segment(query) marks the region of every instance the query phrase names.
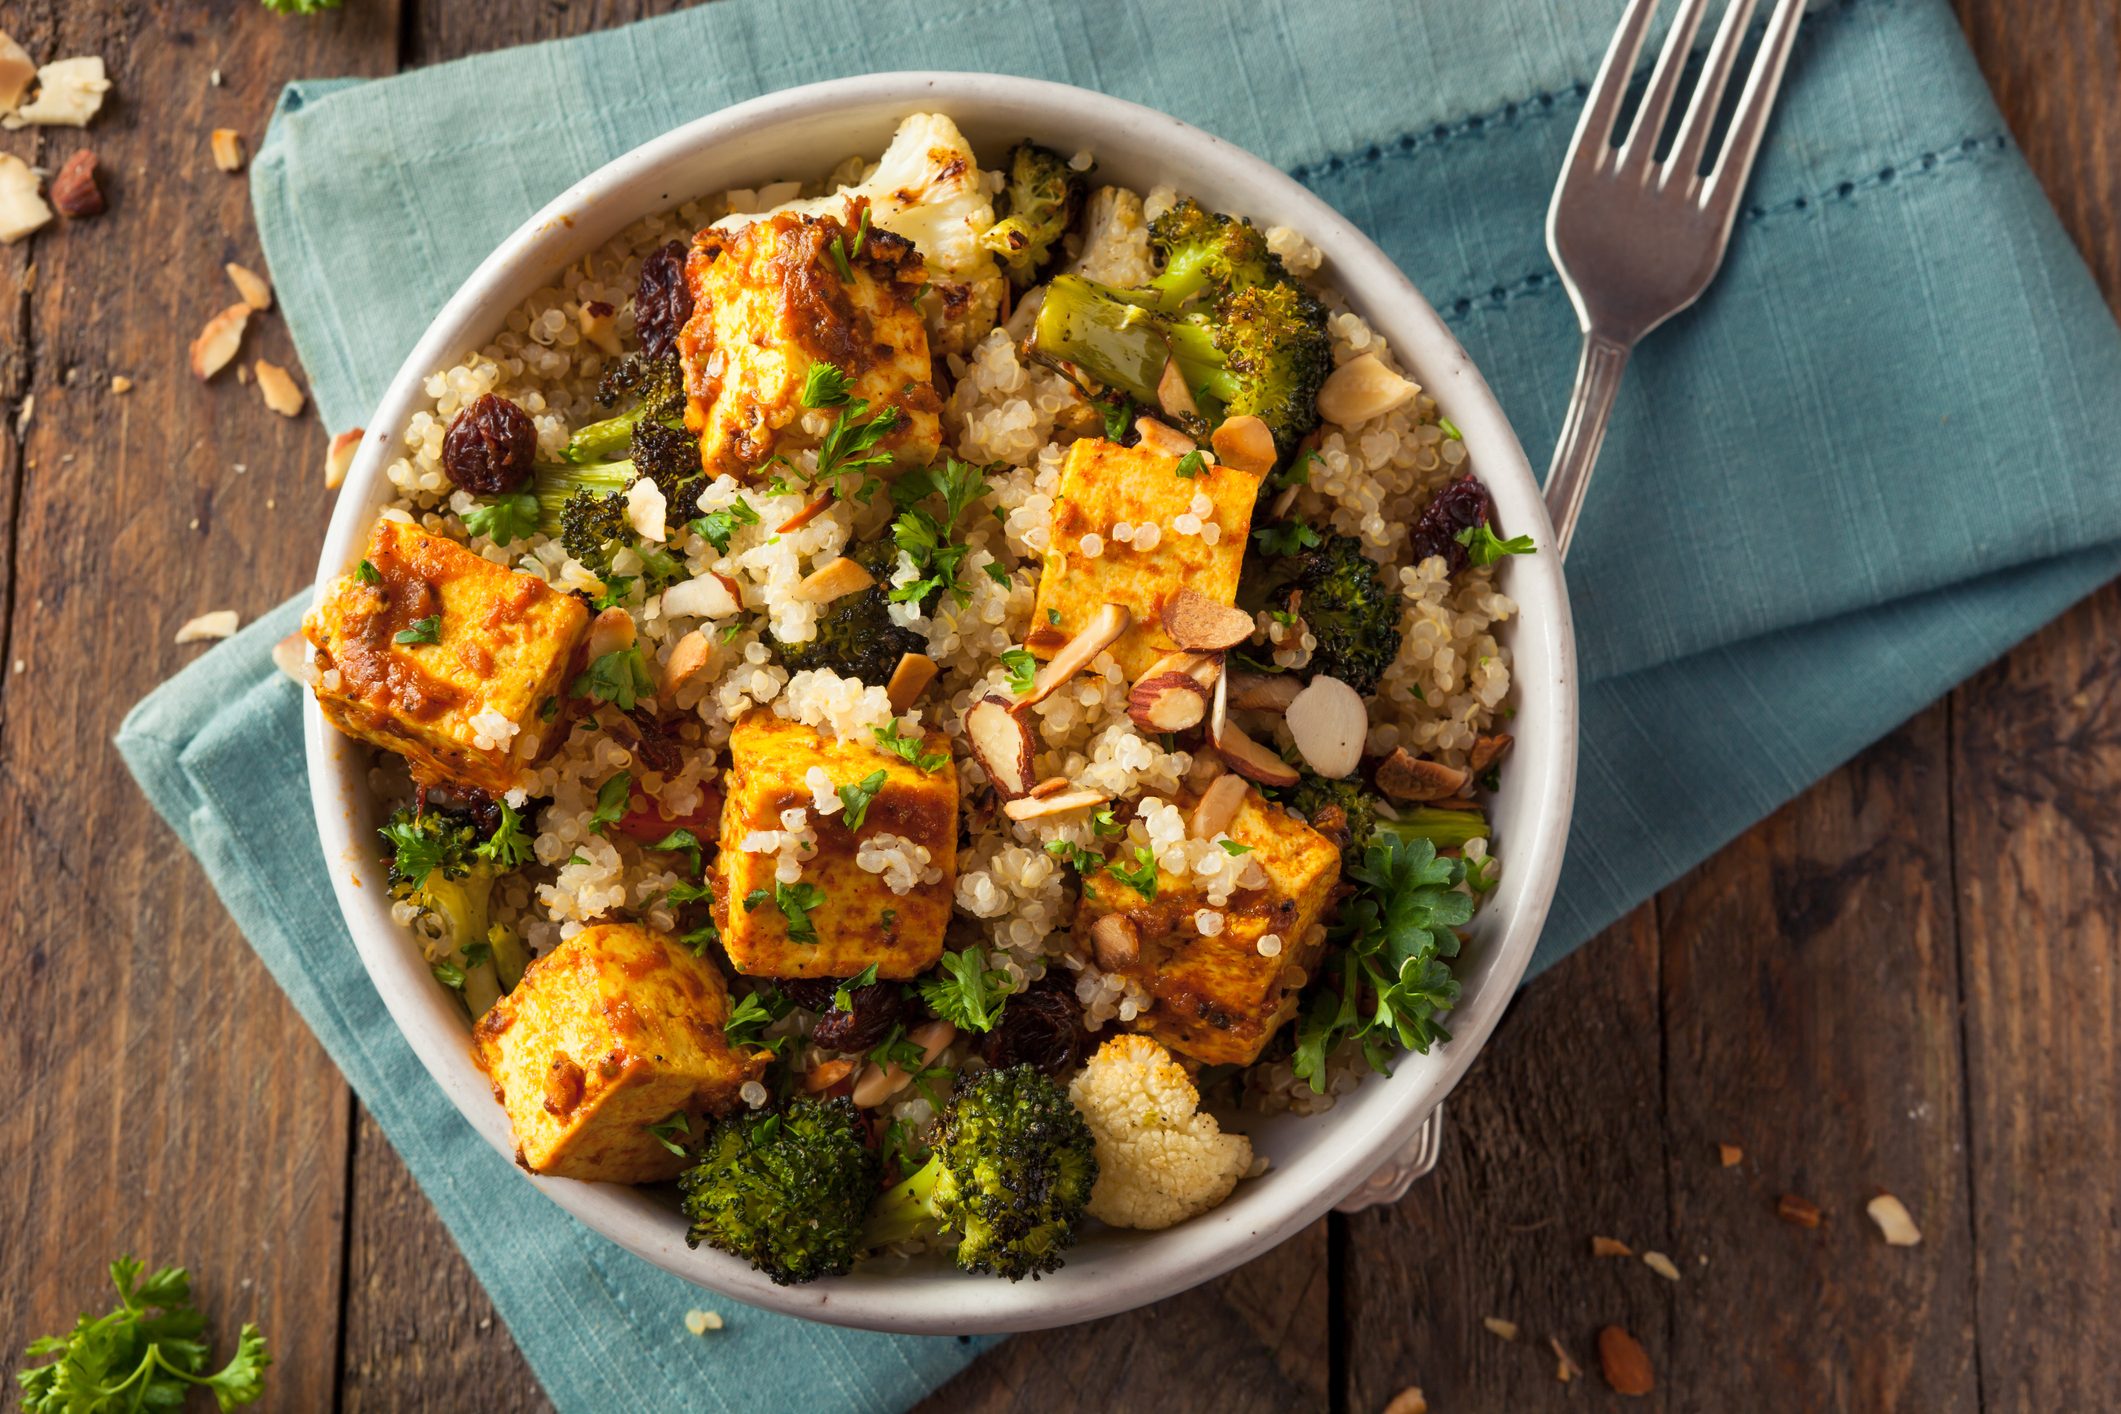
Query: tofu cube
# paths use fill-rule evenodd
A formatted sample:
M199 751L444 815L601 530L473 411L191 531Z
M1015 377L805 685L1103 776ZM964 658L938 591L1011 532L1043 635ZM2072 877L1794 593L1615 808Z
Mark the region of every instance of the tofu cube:
M677 342L686 377L687 426L700 437L706 474L751 477L768 459L817 445L837 414L833 407L807 408L801 398L813 365L827 361L847 376L849 396L867 402L863 421L894 408L898 422L876 445L900 469L927 465L940 450L940 398L934 390L926 328L913 300L926 279L924 263L909 241L872 225L854 251L860 216L852 202L846 219L783 213L701 232L688 258L686 276L695 307ZM831 249L837 239L845 264Z
M587 927L531 963L514 989L497 1002L474 1027L475 1056L511 1121L518 1164L533 1173L594 1181L646 1183L673 1179L687 1163L648 1129L681 1112L691 1135L701 1134L703 1117L725 1113L740 1104L740 1087L763 1074L771 1058L767 1051L731 1048L722 1030L731 1010L726 984L716 967L665 934L628 923Z
M1205 463L1192 478L1177 475L1180 459L1099 439L1082 439L1071 445L1062 473L1027 646L1033 654L1046 659L1084 627L1103 603L1117 603L1132 611L1134 624L1110 651L1130 681L1178 646L1163 632L1159 617L1164 601L1185 586L1226 605L1234 602L1261 476ZM1155 525L1154 543L1143 549L1140 526ZM1129 541L1113 536L1118 523L1133 528ZM1097 535L1099 553L1085 554L1083 541ZM1208 526L1216 527L1212 546L1203 535ZM1197 497L1205 497L1206 511L1196 513ZM1194 534L1178 528L1198 521Z
M488 561L453 540L387 516L373 530L361 569L334 582L305 620L304 631L313 648L316 696L327 719L342 732L404 755L420 783L456 782L499 794L517 786L544 746L543 703L564 691L572 657L590 616L584 603L534 578Z
M1126 914L1141 936L1140 956L1127 973L1156 999L1140 1025L1171 1049L1208 1064L1249 1064L1282 1023L1295 1013L1301 984L1290 984L1296 969L1309 976L1319 948L1306 942L1340 878L1340 853L1332 841L1250 789L1227 836L1247 846L1267 877L1265 886L1233 892L1221 908L1223 931L1210 937L1200 934L1194 916L1209 905L1199 882L1160 871L1153 901L1105 871L1086 879L1077 926L1087 945L1089 927L1108 912ZM1281 940L1273 956L1261 955L1258 944L1270 933Z
M932 772L863 740L849 742L756 708L735 725L713 884L713 909L724 947L736 970L749 976L849 978L874 963L882 979L912 979L940 958L953 906L959 790L947 736L928 733L922 750L942 760ZM752 835L784 830L783 811L805 810L805 827L816 835L814 852L802 853L800 880L784 885L777 880L778 850L744 848ZM860 784L883 773L858 829L849 830L845 806L829 814L818 811L808 774L820 768L835 788ZM884 852L895 849L903 863L882 868ZM918 865L914 846L928 850L927 865ZM861 867L865 857L883 872Z

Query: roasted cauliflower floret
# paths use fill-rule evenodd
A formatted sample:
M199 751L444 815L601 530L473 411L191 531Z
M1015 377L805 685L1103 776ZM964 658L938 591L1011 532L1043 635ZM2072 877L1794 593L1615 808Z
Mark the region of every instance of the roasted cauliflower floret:
M873 224L911 242L926 262L926 277L934 288L921 303L935 347L944 353L962 353L995 325L1005 279L982 237L996 223L991 198L971 146L948 116L916 113L905 119L879 161L856 186L844 186L831 196L789 202L762 215L732 214L714 224L728 230L769 216L838 214L848 198L868 200Z
M1241 1134L1224 1134L1215 1118L1198 1110L1199 1093L1184 1069L1161 1044L1146 1036L1129 1033L1105 1042L1070 1084L1069 1098L1088 1123L1095 1141L1099 1175L1088 1208L1090 1215L1116 1227L1150 1230L1167 1228L1221 1204L1252 1163L1251 1141Z
M842 203L833 214L777 214L731 229L712 227L698 235L685 267L694 304L678 344L685 372L686 426L701 438L700 460L707 475L750 476L772 458L819 445L842 413L867 421L889 413L894 422L876 444L900 469L926 465L940 449L939 398L934 389L926 330L913 301L923 281L921 262L905 238L863 224L859 201ZM820 363L838 369L827 401L812 377Z

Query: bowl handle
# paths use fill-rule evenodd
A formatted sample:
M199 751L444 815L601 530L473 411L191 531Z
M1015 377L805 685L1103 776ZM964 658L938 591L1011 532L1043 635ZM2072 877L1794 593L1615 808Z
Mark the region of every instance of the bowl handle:
M1390 1205L1400 1200L1415 1181L1429 1173L1437 1163L1441 1147L1442 1108L1440 1104L1427 1114L1414 1134L1397 1153L1374 1171L1335 1207L1338 1212L1351 1213L1375 1206Z

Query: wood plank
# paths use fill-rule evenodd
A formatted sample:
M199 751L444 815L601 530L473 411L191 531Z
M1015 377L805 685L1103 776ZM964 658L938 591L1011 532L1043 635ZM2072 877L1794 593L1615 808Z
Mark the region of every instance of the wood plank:
M256 142L281 75L371 65L395 28L390 0L374 0L323 24L283 23L256 5L199 10L98 0L25 0L9 7L4 22L39 58L103 54L117 87L93 127L9 135L8 148L54 168L75 149L93 146L104 162L113 209L91 223L48 227L7 260L34 260L38 276L9 337L9 373L37 398L12 476L6 662L0 707L0 856L13 861L0 935L0 1004L11 1021L16 1103L0 1121L0 1144L12 1158L8 1241L0 1246L0 1324L22 1338L109 1302L100 1266L119 1251L187 1266L225 1343L241 1320L257 1318L274 1343L274 1392L287 1408L327 1408L332 1397L348 1110L344 1086L108 747L122 712L200 650L170 643L182 619L212 607L260 613L307 580L323 524L320 428L277 418L234 381L200 389L182 370L185 340L233 294L219 268L231 257L255 263L244 180L212 168L206 130L234 125ZM246 350L292 364L284 334L269 326ZM122 399L107 391L114 372L139 385Z
M1594 1234L1669 1251L1661 1113L1657 925L1645 906L1539 979L1520 997L1448 1103L1444 1150L1438 1168L1396 1206L1343 1217L1345 1271L1338 1276L1345 1310L1336 1356L1345 1366L1345 1411L1375 1411L1406 1385L1420 1386L1437 1411L1558 1408L1565 1394L1549 1339L1556 1337L1598 1390L1595 1335L1606 1324L1621 1324L1641 1340L1660 1369L1666 1368L1673 1293L1641 1263L1591 1255ZM1515 1343L1497 1336L1483 1322L1493 1316L1520 1328ZM1662 1389L1642 1408L1664 1408Z
M1956 950L1953 932L1944 708L1931 708L1696 870L1660 898L1665 1052L1664 1124L1671 1212L1668 1254L1678 1263L1668 1378L1690 1408L1755 1408L1766 1389L1784 1409L1977 1409ZM1925 1236L1915 1248L1887 1247L1863 1207L1881 1188L1903 1199ZM1814 1231L1777 1219L1775 1204L1786 1193L1812 1200L1827 1214ZM1724 1168L1717 1144L1739 1144L1744 1162Z
M2121 1382L2121 1354L2112 1341L2115 1309L2121 1306L2121 1232L2113 1219L2121 1196L2121 925L2121 816L2114 788L2121 766L2121 593L2111 586L1955 693L1955 860L1962 928L1982 1386L1992 1408L2067 1409L2109 1407Z

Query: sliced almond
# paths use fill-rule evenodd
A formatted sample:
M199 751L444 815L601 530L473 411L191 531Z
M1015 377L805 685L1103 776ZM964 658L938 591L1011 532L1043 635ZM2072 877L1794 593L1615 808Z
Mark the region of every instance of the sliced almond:
M719 575L707 573L679 583L664 591L661 600L661 613L666 617L695 617L720 620L741 612L741 599L729 589L728 582Z
M239 351L244 330L253 311L248 304L239 303L227 307L208 321L197 338L192 341L189 352L190 368L195 377L204 380L210 379L233 360Z
M1168 359L1157 386L1158 402L1165 413L1176 418L1199 417L1199 409L1192 393L1175 359Z
M887 695L894 714L904 714L918 701L939 673L939 665L928 655L910 652L902 655L887 685Z
M965 712L962 725L967 745L999 793L1010 802L1027 794L1033 783L1035 741L1029 726L1004 698L990 694L973 703Z
M1410 1386L1399 1391L1385 1407L1381 1414L1430 1414L1430 1407L1422 1390L1418 1387Z
M1649 1360L1642 1346L1622 1327L1608 1326L1599 1331L1598 1346L1603 1374L1609 1386L1618 1394L1632 1397L1651 1393L1655 1383Z
M1263 476L1274 467L1277 458L1277 451L1272 431L1262 419L1252 415L1238 415L1227 419L1214 429L1210 441L1219 463L1238 471Z
M831 505L834 499L834 493L827 491L814 499L776 528L775 534L788 534L807 525Z
M271 286L264 277L237 263L229 263L223 268L245 303L255 310L263 311L271 308L273 301Z
M1365 353L1336 368L1326 379L1317 396L1316 406L1321 418L1347 429L1381 416L1403 405L1419 392L1419 387L1386 367L1374 353Z
M841 1057L820 1062L804 1076L804 1089L811 1094L822 1093L843 1081L852 1073L857 1063L853 1058Z
M1234 723L1226 721L1215 745L1233 771L1263 785L1279 787L1294 786L1301 778L1300 773L1262 745L1256 742Z
M123 375L114 375L110 381L110 390L113 394L122 395L129 392L135 386L133 380Z
M1160 620L1165 631L1180 648L1195 652L1218 652L1244 642L1255 630L1254 618L1247 612L1232 605L1223 604L1196 590L1182 587L1164 601L1160 611Z
M875 582L873 575L851 557L841 556L807 575L797 587L797 597L821 605L873 586Z
M0 154L0 243L12 243L38 230L53 219L53 212L41 195L37 173L19 158L11 154Z
M1483 773L1506 755L1513 742L1513 737L1508 734L1478 736L1469 755L1469 770L1476 774Z
M1209 839L1227 831L1238 815L1250 793L1250 786L1240 774L1225 774L1212 781L1196 803L1189 822L1189 833L1195 839Z
M1229 772L1218 753L1211 750L1192 752L1189 767L1183 779L1188 790L1197 795L1205 792L1209 786Z
M1650 1269L1669 1281L1678 1282L1681 1278L1676 1266L1668 1256L1655 1250L1642 1253L1642 1260Z
M1195 442L1170 426L1151 417L1143 416L1136 419L1136 428L1140 445L1143 449L1175 458L1181 458L1197 449Z
M621 354L621 346L616 329L616 312L613 306L601 301L588 301L578 308L577 324L583 338L608 356L617 357Z
M1416 757L1399 746L1379 766L1374 779L1378 790L1388 798L1411 802L1439 801L1455 796L1467 786L1471 778L1467 771L1425 758Z
M302 391L285 368L262 359L255 361L254 366L259 390L267 406L280 415L291 418L299 416L306 400Z
M685 633L673 647L670 658L663 666L663 682L666 689L674 690L690 680L705 666L711 655L711 646L705 634L696 629Z
M280 672L295 682L304 686L311 685L314 674L312 647L304 634L295 631L275 643L271 651L271 660Z
M853 1088L852 1099L858 1107L869 1108L882 1103L903 1089L912 1080L912 1073L894 1063L881 1067L871 1063ZM955 1025L945 1020L936 1020L915 1028L907 1034L907 1039L921 1048L920 1069L926 1069L955 1040L957 1033Z
M339 432L332 440L328 449L325 482L328 490L336 490L344 483L365 432L360 427Z
M1878 1227L1887 1243L1894 1246L1912 1246L1921 1243L1922 1235L1905 1206L1898 1198L1889 1193L1880 1193L1866 1205L1866 1211Z
M24 49L8 35L0 32L0 111L12 111L18 108L36 74L36 66Z
M1159 733L1185 731L1201 724L1208 712L1213 684L1220 670L1219 660L1211 656L1191 653L1168 655L1151 666L1129 692L1128 715L1145 731Z
M174 643L181 644L203 641L225 639L232 635L239 626L240 618L237 610L227 609L202 614L187 621L176 632Z
M1591 1240L1591 1246L1594 1257L1631 1257L1635 1254L1628 1244L1610 1237L1594 1235Z
M1311 680L1289 705L1285 718L1299 753L1317 774L1330 779L1344 779L1359 767L1369 728L1367 709L1360 694L1342 680L1322 673Z
M1132 613L1124 606L1105 602L1100 606L1088 625L1058 649L1038 675L1030 692L1019 704L1028 707L1042 701L1088 665L1097 655L1118 641L1132 625Z
M1092 925L1091 936L1095 958L1099 967L1107 971L1117 971L1130 966L1138 960L1140 953L1140 935L1134 923L1123 914L1111 913L1101 917Z
M244 165L245 155L241 135L235 129L217 128L210 133L210 146L213 159L217 167L225 173L234 173L240 171Z
M1022 822L1063 814L1101 804L1110 799L1109 793L1085 788L1077 788L1055 794L1041 797L1027 797L1006 801L1003 806L1003 813L1012 820Z
M591 622L587 635L585 651L588 662L593 663L612 652L621 652L635 644L637 633L634 619L626 609L615 606L601 611Z
M1072 783L1065 777L1055 776L1041 781L1026 794L1033 798L1046 798L1060 793L1070 788Z
M1797 1195L1785 1194L1777 1198L1776 1215L1785 1221L1806 1228L1818 1228L1823 1220L1823 1213L1816 1203Z
M1302 689L1302 682L1293 674L1247 673L1233 673L1230 678L1230 705L1239 709L1284 713Z
M1556 1336L1549 1336L1549 1347L1557 1359L1556 1380L1567 1385L1582 1374L1581 1366L1572 1358Z
M1483 1325L1493 1334L1506 1341L1517 1341L1520 1331L1516 1323L1494 1316L1484 1316Z

